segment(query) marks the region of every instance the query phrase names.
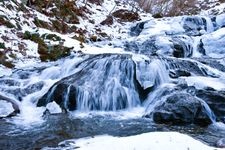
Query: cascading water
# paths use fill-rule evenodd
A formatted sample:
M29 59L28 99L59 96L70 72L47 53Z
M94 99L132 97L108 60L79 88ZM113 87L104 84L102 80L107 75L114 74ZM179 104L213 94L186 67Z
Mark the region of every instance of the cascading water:
M205 109L207 114L214 125L216 122L216 116L215 115L210 108L208 104L204 101L200 99L199 100L202 104L204 108Z
M162 84L169 82L168 69L167 71L166 66L162 60L155 58L149 60L145 60L134 62L129 55L101 55L92 57L88 60L79 66L80 70L76 73L70 76L63 79L55 84L49 91L49 92L40 99L37 105L40 106L45 106L48 102L56 101L59 105L65 109L71 110L75 110L86 111L95 110L114 111L124 109L130 109L141 105L142 101L145 101L145 98L151 90L153 90Z
M138 134L150 130L146 125L146 122L156 122L174 124L194 124L205 126L218 121L224 122L225 112L221 107L225 106L225 68L223 59L214 59L207 55L206 51L210 49L206 42L208 34L214 33L215 29L210 18L197 16L187 17L175 18L180 21L175 27L171 23L173 18L166 18L164 23L160 24L158 20L148 26L144 26L148 21L138 24L132 31L134 32L130 40L132 44L121 47L127 51L119 54L99 54L95 55L85 54L79 54L71 56L55 62L41 63L36 66L25 67L21 69L14 69L10 75L5 74L0 77L0 101L3 107L7 107L15 105L19 107L20 113L10 120L19 124L29 124L40 121L47 120L53 116L53 125L68 123L62 130L56 128L57 134L65 136L68 138L72 137L69 131L75 128L71 122L62 117L62 122L55 123L55 116L50 114L65 115L64 112L69 112L73 114L82 112L88 114L91 112L102 111L106 112L105 119L109 113L120 114L123 110L123 113L135 115L139 120L126 121L125 125L129 126L129 132L132 128L132 134ZM112 124L99 120L92 116L90 119L94 125L88 125L89 130L80 136L110 133L108 126L116 127L112 134L121 135L128 135L119 131L124 128L124 124ZM152 27L158 24L167 28L155 31L155 36L151 33L155 28ZM90 120L86 120L79 125L83 132L86 128L81 127ZM103 125L107 126L103 132L100 130ZM12 106L7 111L12 112ZM5 114L0 108L0 113ZM223 41L222 36L218 38ZM146 117L151 119L146 121ZM68 131L64 134L64 129ZM75 121L79 123L80 119Z

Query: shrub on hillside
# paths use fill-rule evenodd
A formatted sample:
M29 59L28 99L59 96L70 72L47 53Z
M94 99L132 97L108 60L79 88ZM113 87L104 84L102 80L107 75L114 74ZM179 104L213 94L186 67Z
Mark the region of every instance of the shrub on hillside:
M118 19L119 21L124 22L129 22L136 21L140 20L140 17L138 13L136 12L131 11L123 9L120 9L112 13L112 16Z
M146 11L152 13L153 15L158 14L162 15L163 16L170 16L187 15L196 14L199 10L199 8L197 6L198 1L196 0L139 0L138 2L141 8L142 8Z

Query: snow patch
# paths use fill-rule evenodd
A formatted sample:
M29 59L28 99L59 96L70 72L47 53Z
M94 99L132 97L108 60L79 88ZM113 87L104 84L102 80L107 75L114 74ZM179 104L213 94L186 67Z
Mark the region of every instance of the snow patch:
M190 86L194 86L199 89L201 89L209 87L214 88L216 90L224 90L225 88L225 81L220 78L215 78L205 77L196 76L192 77L181 77L185 79L189 87Z
M51 114L57 114L62 113L62 110L58 104L54 101L52 102L47 104L46 109L47 107L47 109L50 113Z
M111 150L158 150L215 150L215 148L211 147L208 146L194 139L187 135L182 134L177 132L153 132L149 133L146 133L138 135L125 137L115 137L107 135L103 135L99 136L83 138L76 140L69 140L59 143L59 147L61 145L65 147L65 149L69 149L90 150L106 150L104 149ZM47 150L51 148L45 148L42 150ZM216 150L220 150L219 148Z
M14 110L14 109L11 103L8 102L3 100L0 100L0 117L6 117L15 111Z

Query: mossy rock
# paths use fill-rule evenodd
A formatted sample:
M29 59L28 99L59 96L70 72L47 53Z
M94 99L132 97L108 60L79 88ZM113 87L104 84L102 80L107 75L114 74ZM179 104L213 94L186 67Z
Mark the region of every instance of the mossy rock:
M25 39L33 41L37 43L41 43L39 42L44 43L44 41L45 40L41 39L40 34L36 33L30 33L29 31L25 31L24 36L23 34L23 39Z
M51 20L53 29L54 29L54 31L62 33L68 33L69 29L69 27L65 22L57 20Z
M0 41L0 49L6 49L5 44L6 43L1 43Z
M34 24L38 27L47 29L51 30L53 28L49 23L39 19L36 17L34 19Z
M41 36L37 33L31 33L28 31L26 31L23 36L24 39L28 39L38 44L38 52L40 56L41 61L55 61L63 57L70 55L70 52L72 48L65 47L61 45L51 45L49 46L45 43L44 38L48 37L50 39L63 40L60 37L54 34L45 34Z
M8 59L4 52L0 51L0 64L1 64L6 67L11 68L15 67L15 65L10 61L6 59Z
M60 37L55 34L46 34L48 33L44 34L41 36L43 39L46 39L54 41L62 41L61 37Z
M29 31L25 31L23 35L23 39L31 39L31 33Z
M59 45L56 45L52 46L48 46L48 49L43 49L45 48L39 49L38 53L39 51L41 61L55 61L59 59L70 55L70 51L74 48L70 48Z
M9 28L15 28L15 27L11 22L7 20L8 19L3 16L0 16L0 25L3 25Z
M78 16L84 16L85 13L82 12L84 12L83 8L77 7L75 1L61 0L55 0L47 1L39 0L35 0L28 4L33 8L51 18L56 18L54 19L50 19L51 23L41 20L36 17L33 22L37 27L49 29L49 30L58 32L63 33L75 32L74 31L74 29L70 29L72 28L67 24L79 24L79 20ZM47 10L46 8L48 8L48 12Z
M28 3L23 0L21 1L23 2L19 4L18 11L27 12L29 12L29 10L24 6ZM26 1L27 1L28 0L26 0Z

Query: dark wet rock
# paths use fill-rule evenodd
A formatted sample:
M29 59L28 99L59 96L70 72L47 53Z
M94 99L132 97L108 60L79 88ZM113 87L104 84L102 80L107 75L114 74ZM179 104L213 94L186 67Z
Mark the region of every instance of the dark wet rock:
M199 51L202 55L206 55L206 51L204 47L204 45L202 41L202 38L199 42L199 45L198 43L197 47L198 53Z
M139 43L135 42L125 42L124 46L126 51L140 52L139 51Z
M200 62L213 68L215 68L223 72L225 72L225 64L223 64L222 59L207 58L198 58L197 60Z
M11 99L7 97L0 95L0 101L2 109L1 107L0 109L0 113L3 113L1 114L0 114L0 118L9 117L15 116L16 114L20 113L20 110L18 102L16 102L16 100ZM10 106L10 103L12 105ZM6 106L5 108L3 107ZM9 108L11 107L12 107L13 108Z
M205 68L201 66L200 65L198 62L192 60L184 59L176 59L168 58L164 60L167 62L167 63L169 67L170 71L175 72L177 71L175 70L181 70L179 71L185 73L186 75L191 74L191 75L206 76L210 76L214 77L214 75Z
M46 67L41 67L37 68L39 67L36 67L28 69L22 70L24 69L18 69L14 70L14 71L11 77L14 78L24 79L28 79L33 75L37 75L41 73Z
M140 34L144 28L144 26L146 22L140 22L142 23L138 23L133 27L131 27L130 35L132 36L136 36L140 35Z
M3 80L2 83L4 84L1 84L0 89L0 90L5 92L6 93L14 95L14 97L20 101L22 101L22 97L24 97L28 95L36 92L41 90L43 88L44 84L44 82L42 81L32 84L28 85L25 87L24 88L20 87L21 82L13 82L13 80ZM6 85L10 87L8 88L4 87L6 86L1 86L4 85ZM11 87L12 86L14 87Z
M124 47L126 51L131 51L137 53L155 56L155 55L166 56L173 56L177 58L182 58L191 57L193 53L193 40L191 37L184 35L172 35L174 36L168 35L155 35L149 37L144 40L131 41L127 41L124 43ZM131 36L138 36L142 31L144 27L145 22L140 22L142 23L139 23L135 26L131 28L131 33L130 31Z
M200 90L196 90L196 96L200 98L206 102L209 106L211 109L215 114L219 120L223 121L223 117L225 116L225 92L223 91L217 91L210 89L212 90L207 90L204 89Z
M173 55L175 57L179 58L190 57L192 54L193 49L192 45L192 41L191 43L192 39L190 37L186 36L182 35L184 36L177 36L172 38L174 48Z
M211 120L209 115L208 117L207 111L204 106L201 102L200 100L189 94L185 93L175 93L170 96L161 104L155 107L152 113L153 117L153 119L156 123L175 124L191 124L193 123L201 126L205 126L209 125L212 121Z
M185 70L181 70L177 69L177 70L170 71L169 76L172 78L176 78L184 76L186 77L191 76L191 73Z
M221 148L225 148L225 138L221 138L223 139L218 140L216 144L216 147Z

